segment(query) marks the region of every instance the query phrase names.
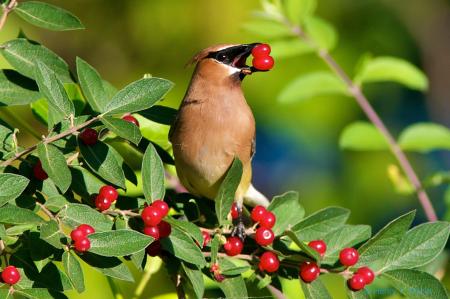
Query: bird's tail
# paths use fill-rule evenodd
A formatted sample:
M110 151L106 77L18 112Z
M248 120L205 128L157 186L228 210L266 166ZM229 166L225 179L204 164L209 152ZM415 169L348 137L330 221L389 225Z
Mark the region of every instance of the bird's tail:
M269 201L262 193L255 189L255 187L251 184L244 196L244 202L248 205L252 206L261 205L265 207L267 207L268 206L270 202Z

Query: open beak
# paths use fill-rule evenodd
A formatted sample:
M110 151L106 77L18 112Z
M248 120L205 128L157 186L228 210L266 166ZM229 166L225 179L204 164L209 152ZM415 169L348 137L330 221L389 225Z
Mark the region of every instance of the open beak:
M238 46L239 53L235 57L232 63L233 66L240 69L242 74L247 75L248 75L252 74L255 70L254 68L247 65L246 66L246 61L248 57L249 57L254 47L260 44L261 43L254 43L250 44L245 44Z

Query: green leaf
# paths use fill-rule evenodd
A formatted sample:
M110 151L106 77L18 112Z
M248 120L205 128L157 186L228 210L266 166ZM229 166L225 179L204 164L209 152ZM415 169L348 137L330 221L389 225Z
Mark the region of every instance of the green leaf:
M288 84L281 92L278 97L278 101L285 103L289 103L308 100L318 96L347 95L348 95L348 90L344 83L335 75L329 72L323 71L319 71L311 73L305 74L298 77Z
M159 100L163 98L169 91L173 87L173 83L164 79L153 77L151 78L147 78L141 79L130 84L118 92L105 107L105 113L110 114L131 113L147 109L154 105Z
M389 254L400 242L413 221L415 214L415 210L408 213L397 218L389 223L384 227L374 236L361 246L358 250L360 257L358 263L353 267L369 266L373 271L377 271L385 266L387 261L389 260Z
M428 90L428 80L425 74L418 68L409 62L399 58L385 56L387 57L379 57L371 59L366 59L361 66L358 73L355 77L355 82L358 84L373 82L383 82L387 81L394 82L404 85L412 89L423 91Z
M270 45L272 50L270 55L276 59L292 57L305 54L312 53L316 50L309 44L304 41L297 38L287 39L277 40L271 41Z
M201 231L197 225L188 221L178 220L168 217L164 220L171 224L172 227L176 227L188 235L192 238L199 244L203 244L203 236Z
M316 10L317 4L317 0L287 0L283 2L286 14L291 23L298 25L302 24L306 17L313 15L314 11Z
M155 200L164 198L165 191L164 180L164 169L163 164L153 145L149 143L144 155L142 162L142 168L143 192L146 200L149 204Z
M378 129L372 124L367 122L357 121L345 127L341 134L339 141L339 145L341 149L358 150L384 150L389 149L388 143L384 137Z
M312 38L319 48L330 50L336 46L338 37L337 38L337 33L335 29L332 24L323 19L314 16L310 16L305 19L305 30L308 35Z
M71 173L67 165L66 160L64 156L59 149L51 144L39 143L37 147L38 154L43 168L48 175L63 193L67 191L71 183L72 179Z
M202 271L193 265L185 263L181 263L183 269L192 287L197 298L199 299L203 298L203 296L205 288L204 283Z
M84 145L84 143L79 141L79 148L83 158L91 169L102 178L112 183L113 184L125 189L125 176L121 166L121 164L117 157L117 156L121 156L111 146L100 141L99 141L94 145Z
M146 261L146 251L144 250L142 250L132 255L131 256L131 260L135 266L137 268L142 271L143 270L145 269Z
M298 235L296 235L293 231L289 230L288 229L285 233L303 252L313 259L317 261L319 260L319 255L317 251L308 246L304 240L300 239Z
M389 260L381 271L404 268L407 269L420 267L430 262L440 254L444 248L449 236L450 230L450 223L446 222L434 222L432 223L426 223L419 225L408 231L397 247L393 248L389 257Z
M109 231L105 232L100 232L89 235L89 238L91 242L91 247L89 251L95 254L109 257L113 256L117 257L121 256L130 255L143 249L149 245L153 240L153 238L133 230L122 229L122 230Z
M86 199L90 199L92 194L96 194L101 187L104 186L104 182L102 181L87 169L80 166L72 166L70 168L72 175L72 183L71 187L73 191L82 197Z
M0 121L0 160L6 158L2 156L2 152L6 152L7 153L13 151L15 148L13 137L13 133L12 129L7 126L3 125L2 126L3 121Z
M142 137L139 127L127 121L118 118L108 117L104 117L100 119L104 125L110 130L118 136L128 140L137 145L138 145Z
M227 220L227 216L235 199L235 194L238 187L241 181L243 169L242 163L239 159L235 157L226 175L221 184L215 199L215 209L218 220L220 225L223 225Z
M305 299L332 299L331 295L329 293L322 282L321 283L320 279L317 279L310 283L306 283L301 280L300 279L302 289L305 296Z
M443 285L433 276L425 272L409 269L402 269L398 270L394 270L383 273L382 277L388 280L394 288L408 298L415 299L447 299L448 295Z
M80 258L96 270L105 275L111 277L121 280L131 282L135 282L132 274L126 265L119 259L115 257L107 257L94 254L90 253L91 252L87 252L80 256Z
M45 288L32 288L28 289L14 290L14 294L17 295L21 295L25 297L25 298L36 299L48 299L57 298L59 297L55 297L58 293L62 298L62 294L58 292L55 294L55 292L51 292L51 291Z
M63 83L72 82L67 63L61 58L53 52L41 45L22 38L9 41L3 44L0 50L5 59L21 74L34 79L35 77L35 70L37 67L37 63L39 62L52 67L52 70Z
M346 209L338 207L329 207L324 209L320 210L309 216L296 225L292 227L292 231L296 234L298 238L305 241L309 241L323 238L324 236L333 231L334 231L343 226L350 214L350 211Z
M150 107L151 108L139 112L139 114L148 119L157 123L167 125L172 125L175 119L178 112L176 109L169 107L158 105L157 105Z
M400 134L399 141L400 146L405 150L415 151L424 153L429 152L433 150L450 150L450 129L442 125L437 124L433 123L417 123L408 127Z
M217 257L220 245L220 236L219 234L215 234L211 242L211 264L215 264L217 261Z
M275 235L279 235L283 233L289 226L289 225L293 226L301 221L305 213L304 209L300 203L299 195L298 192L291 191L279 196L275 196L272 200L268 208L268 210L274 213L277 220L274 227L272 229Z
M219 284L219 286L223 292L226 298L232 299L241 298L248 298L247 289L243 277L240 275L232 277L228 277ZM231 268L235 266L232 262L226 259L222 259L220 264L225 267Z
M61 248L61 243L60 239L61 237L59 228L58 223L54 220L50 220L50 221L43 224L40 229L40 238L56 248Z
M13 298L12 294L9 289L0 289L0 299L4 299Z
M21 208L10 204L6 204L0 208L0 223L11 224L40 224L44 222L44 220L28 209Z
M69 100L63 85L54 72L41 62L37 62L37 66L35 76L36 81L39 87L40 92L45 96L48 102L49 107L57 114L52 116L54 116L52 126L73 114L74 117L75 113L73 102Z
M277 21L266 19L256 19L245 23L242 27L245 30L255 35L262 36L265 38L270 39L292 36L295 34L291 31L288 27L281 23Z
M347 297L350 299L370 299L370 296L367 290L365 289L363 289L359 291L354 291L347 289Z
M163 238L161 241L163 248L182 260L192 264L198 265L199 267L203 267L206 263L205 259L199 247L193 241L189 234L173 225L171 234L167 238Z
M29 1L25 2L19 2L14 11L23 19L36 26L51 30L58 31L84 29L83 25L78 18L69 12L63 9L50 4L36 1Z
M222 274L226 276L234 276L239 275L251 269L251 267L249 266L241 266L227 267L225 266L220 268L221 272L220 270L221 274Z
M74 228L81 224L88 224L92 226L98 232L107 231L111 230L113 223L107 216L103 214L84 204L71 203L66 206L59 212L58 217L67 225Z
M77 72L81 88L88 102L92 109L98 112L104 112L104 109L109 102L109 98L105 89L103 81L99 74L93 67L83 60L78 57L76 58Z
M22 75L14 70L4 69L6 70L0 70L0 106L5 106L26 105L30 103L35 101L42 97L38 91L38 87L34 81Z
M331 265L335 264L338 260L340 251L344 248L352 247L370 238L371 234L371 227L367 225L344 225L339 229L332 232L326 235L323 239L327 245L327 249L322 261L323 264L327 264Z
M29 179L26 178L20 175L13 174L9 173L0 173L0 207L8 202L13 200L17 198L25 189L29 183Z
M64 268L64 269L72 284L75 289L78 293L82 293L85 289L84 281L84 277L81 265L75 255L74 256L71 252L65 251L62 256L62 260Z

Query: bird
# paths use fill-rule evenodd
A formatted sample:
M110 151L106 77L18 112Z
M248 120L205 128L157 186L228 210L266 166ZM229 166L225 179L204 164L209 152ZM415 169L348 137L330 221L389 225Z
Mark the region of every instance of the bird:
M196 64L191 80L169 132L169 139L172 145L176 171L181 184L193 195L210 199L214 199L225 176L235 157L239 158L243 166L243 174L235 195L235 201L239 215L232 234L245 239L245 228L242 216L243 202L252 206L259 205L268 206L269 200L251 184L252 168L251 162L255 152L255 119L244 95L241 84L244 78L257 70L246 65L246 59L251 53L253 48L261 43L250 44L221 44L208 47L202 50L191 59L189 64Z

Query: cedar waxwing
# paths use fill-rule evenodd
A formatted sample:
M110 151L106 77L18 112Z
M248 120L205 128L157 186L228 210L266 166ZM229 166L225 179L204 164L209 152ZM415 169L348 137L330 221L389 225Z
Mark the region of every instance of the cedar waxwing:
M225 175L235 157L239 158L243 165L243 175L235 196L239 214L241 215L243 199L250 205L268 205L268 199L251 185L252 168L251 161L255 151L255 121L251 110L247 103L240 85L245 76L255 70L246 65L246 58L250 55L252 50L259 43L237 45L225 44L208 47L192 58L191 63L197 63L189 86L180 106L178 113L169 133L169 138L172 143L176 169L180 181L189 192L197 196L214 199ZM245 229L240 216L234 232L243 239Z

